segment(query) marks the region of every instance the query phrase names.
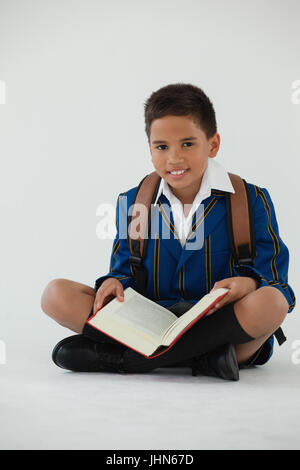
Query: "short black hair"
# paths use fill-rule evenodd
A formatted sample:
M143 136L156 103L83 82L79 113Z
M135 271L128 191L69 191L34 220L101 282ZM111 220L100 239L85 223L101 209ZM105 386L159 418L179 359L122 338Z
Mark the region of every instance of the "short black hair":
M144 104L145 130L148 140L150 144L150 135L151 125L154 120L168 115L183 116L190 116L205 134L207 139L213 136L217 131L217 126L214 107L212 103L203 90L196 86L191 84L181 83L177 83L167 85L153 92Z

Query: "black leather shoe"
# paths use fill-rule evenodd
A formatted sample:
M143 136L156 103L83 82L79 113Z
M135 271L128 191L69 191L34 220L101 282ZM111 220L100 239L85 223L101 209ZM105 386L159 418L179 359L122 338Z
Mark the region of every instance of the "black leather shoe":
M102 342L96 342L81 334L77 334L66 338L60 341L54 348L52 354L52 359L57 366L69 370L79 372L91 372L110 371L124 373L123 367L123 351L127 348L120 344L114 344Z
M236 357L234 345L230 344L226 344L210 352L203 355L192 358L193 363L192 368L192 375L196 376L198 371L201 375L213 376L218 377L227 380L239 381L239 368Z

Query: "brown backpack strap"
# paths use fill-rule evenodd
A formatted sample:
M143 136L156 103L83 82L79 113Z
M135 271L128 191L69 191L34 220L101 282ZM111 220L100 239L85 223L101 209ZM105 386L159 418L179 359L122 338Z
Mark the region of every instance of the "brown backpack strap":
M147 278L147 271L143 264L143 260L146 255L147 250L149 230L151 222L147 223L151 214L150 206L155 200L158 190L161 178L158 173L155 171L145 176L138 186L133 204L141 204L146 207L146 210L139 211L138 207L135 216L129 216L128 225L129 225L128 240L129 248L131 255L129 259L134 277L138 290L141 294L146 294ZM132 223L137 216L139 218L139 222L138 226ZM135 213L134 207L132 207L132 213ZM134 233L135 229L139 233Z
M239 264L248 264L253 265L256 254L255 247L255 237L253 223L252 208L249 190L246 181L236 174L228 173L235 192L236 193L227 193L227 213L228 229L232 252L236 262Z
M231 245L231 250L235 259L238 264L248 264L253 265L256 256L255 239L251 199L246 181L239 176L231 173L228 173L235 191L235 193L226 193L228 232ZM283 344L287 340L281 327L279 327L274 333L275 336L279 345Z

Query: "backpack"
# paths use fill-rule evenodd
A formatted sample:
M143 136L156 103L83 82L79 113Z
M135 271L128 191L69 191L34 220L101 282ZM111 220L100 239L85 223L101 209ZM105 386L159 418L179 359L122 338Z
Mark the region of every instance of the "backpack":
M249 189L246 181L236 174L228 173L235 192L231 193L226 192L226 205L227 227L232 256L236 264L254 265L254 261L257 254L255 243L255 237L252 208ZM133 276L137 286L139 293L146 296L147 276L147 271L143 263L145 257L147 252L148 238L148 234L150 233L151 215L150 207L155 201L158 191L161 178L157 172L153 171L142 179L139 184L134 199L133 204L142 204L147 208L147 212L140 213L140 234L146 234L146 230L148 230L147 236L135 238L131 237L133 227L130 223L132 216L129 216L129 225L128 242L131 255L129 259ZM285 342L286 338L280 326L274 333L279 345Z

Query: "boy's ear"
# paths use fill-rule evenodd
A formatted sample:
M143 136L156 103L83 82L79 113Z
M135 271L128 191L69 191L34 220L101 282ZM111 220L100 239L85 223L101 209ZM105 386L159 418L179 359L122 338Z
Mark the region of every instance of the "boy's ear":
M217 154L220 147L220 136L217 132L212 138L211 136L210 143L210 151L209 156L211 157L215 157Z

